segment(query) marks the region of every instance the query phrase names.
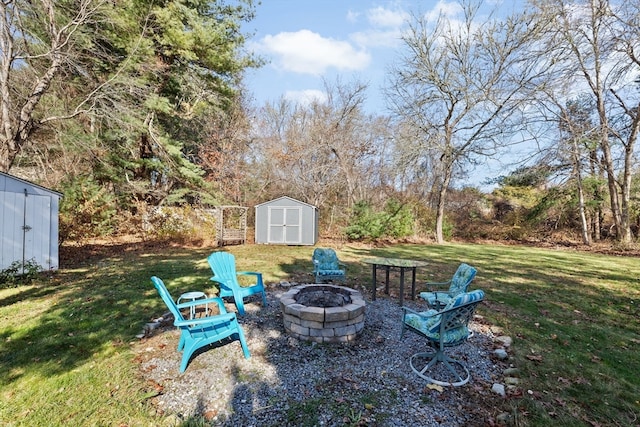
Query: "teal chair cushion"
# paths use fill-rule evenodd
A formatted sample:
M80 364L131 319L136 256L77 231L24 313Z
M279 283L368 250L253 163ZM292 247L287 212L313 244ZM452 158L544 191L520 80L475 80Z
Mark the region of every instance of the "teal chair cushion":
M441 316L437 310L430 309L419 313L420 314L407 313L404 320L407 325L419 331L432 341L440 341L440 324ZM468 293L464 293L452 298L442 311L456 307L470 302L482 300L485 293L481 290L475 290ZM450 345L464 339L469 335L469 331L466 325L465 326L447 331L443 338L443 344Z
M418 295L424 300L431 306L435 306L437 301L441 306L448 304L452 298L447 292L422 292Z
M460 294L451 299L444 308L443 310L459 306L465 304L469 302L478 301L484 299L484 292L480 289L478 289L473 291Z
M448 284L449 286L448 290L435 291L428 291L419 293L420 298L427 301L428 305L434 308L441 308L449 303L453 297L462 293L467 292L467 289L474 278L477 272L475 268L465 263L461 263L450 281L439 283L427 283L428 286L440 285L440 286Z
M468 286L476 275L476 269L468 265L469 264L462 263L459 267L451 280L451 283L448 291L451 296L456 295L467 291Z
M323 276L325 275L330 276L338 276L343 275L345 274L344 270L336 269L337 270L325 269L317 272L318 275Z
M320 281L337 279L342 280L346 280L346 272L345 265L340 262L335 251L330 248L317 248L313 251L312 259L316 281Z

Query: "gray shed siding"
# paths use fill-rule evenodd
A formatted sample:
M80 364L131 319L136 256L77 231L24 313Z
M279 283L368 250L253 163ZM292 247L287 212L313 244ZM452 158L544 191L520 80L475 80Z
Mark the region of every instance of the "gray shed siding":
M315 206L285 196L255 206L255 242L261 244L308 245L315 245L318 239L318 211Z
M59 268L59 248L58 243L59 227L58 216L61 194L13 176L0 172L0 269L5 269L15 262L23 262L33 261L46 270L54 270Z

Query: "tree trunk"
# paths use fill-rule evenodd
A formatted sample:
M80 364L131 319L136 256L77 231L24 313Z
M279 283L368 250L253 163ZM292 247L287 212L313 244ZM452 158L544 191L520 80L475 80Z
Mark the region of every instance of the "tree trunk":
M447 191L451 181L453 166L451 162L447 161L444 168L441 187L439 188L437 202L436 227L436 241L439 245L444 243L443 227L445 212L445 203Z
M580 160L577 141L575 137L572 138L573 148L573 154L574 170L578 192L579 206L579 211L581 222L581 231L583 243L586 245L591 245L589 230L585 210L585 201L583 185L581 175Z

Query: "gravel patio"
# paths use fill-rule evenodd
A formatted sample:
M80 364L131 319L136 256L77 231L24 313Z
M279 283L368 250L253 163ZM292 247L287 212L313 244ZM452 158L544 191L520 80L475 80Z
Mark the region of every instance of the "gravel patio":
M400 340L402 311L396 298L383 296L374 301L367 299L365 326L354 342L347 344L318 344L291 338L284 330L279 303L279 297L289 289L289 284L270 285L267 293L268 305L264 308L256 297L245 304L246 315L240 318L251 354L251 359L244 359L238 341L197 352L184 374L179 374L180 354L176 350L179 333L170 322L165 322L137 344L137 358L141 374L155 393L151 400L153 409L169 425L180 425L186 421L215 426L453 426L482 426L495 424L505 400L491 390L493 384L501 382L508 363L497 359L493 351L500 346L495 339L500 331L484 323L483 318L477 315L470 326L474 333L473 337L463 345L449 349L448 353L465 361L473 377L467 385L455 388L430 385L413 373L408 362L410 355L425 349L426 340L409 332ZM426 309L417 301L404 301L411 308ZM227 311L236 311L233 303L226 303Z

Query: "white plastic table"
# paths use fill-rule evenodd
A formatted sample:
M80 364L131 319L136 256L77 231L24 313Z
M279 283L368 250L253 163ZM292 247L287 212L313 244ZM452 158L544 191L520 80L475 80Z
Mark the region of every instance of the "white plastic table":
M194 301L197 299L204 298L206 300L207 296L204 292L198 291L190 291L180 295L177 301L177 304L180 304L181 300L189 300ZM195 306L189 307L190 313L190 320L195 317ZM208 313L208 304L205 304L205 309Z

